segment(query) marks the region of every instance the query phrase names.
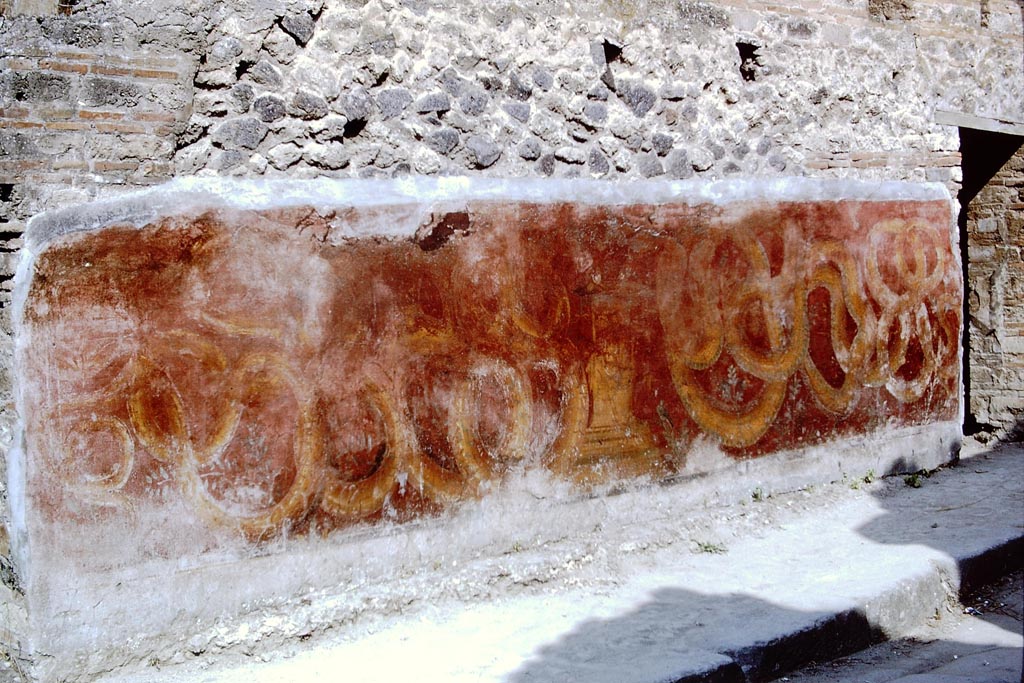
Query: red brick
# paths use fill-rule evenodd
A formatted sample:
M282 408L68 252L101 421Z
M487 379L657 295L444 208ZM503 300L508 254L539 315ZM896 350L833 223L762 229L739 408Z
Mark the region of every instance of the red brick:
M97 55L89 53L76 52L62 51L58 51L55 56L61 59L70 59L86 61L93 61L97 59Z
M858 161L875 160L881 158L888 158L890 154L884 152L859 151L855 152L850 152L849 158L853 161Z
M136 69L132 72L136 77L151 79L176 80L182 77L177 72L160 70L144 69Z
M89 166L87 162L83 161L73 161L56 159L52 164L54 170L88 170Z
M181 60L175 57L164 57L153 55L147 55L142 57L134 57L129 60L135 67L144 68L177 67L181 65Z
M116 171L123 170L134 170L138 168L140 162L134 161L95 161L93 164L93 169L98 172Z
M141 168L147 178L168 178L172 176L174 172L173 164L166 162L155 162L151 161L145 163Z
M146 129L143 125L126 122L120 123L95 123L95 129L100 132L131 133L145 133Z
M124 114L119 112L98 111L86 110L80 110L78 113L78 117L82 119L95 119L120 120L124 118Z
M0 162L0 172L6 171L15 172L45 167L49 164L48 160L35 159L37 160L1 161Z
M47 168L41 173L32 173L25 176L23 180L28 184L39 186L46 185L65 185L80 181L73 176L65 171L53 172L44 172L51 170Z
M959 166L961 163L961 156L959 153L951 154L946 154L944 153L940 156L934 156L929 159L929 163L934 166Z
M6 67L15 70L33 70L38 68L37 64L35 60L31 60L19 58L12 58L14 57L6 59Z
M33 112L34 118L42 119L43 121L66 120L71 118L74 112L71 108L61 108L59 109L38 109Z
M139 121L154 122L174 122L178 120L173 114L153 112L140 112L132 115L132 119Z
M106 66L95 64L90 67L90 72L105 75L124 76L133 75L133 69Z
M87 130L91 128L91 124L79 122L65 121L59 121L55 122L47 122L44 124L47 129L56 130Z
M69 72L81 74L84 74L88 72L88 65L53 61L54 60L42 60L39 65L40 68L54 71Z
M890 159L886 158L877 158L869 159L865 158L851 162L854 168L861 168L884 167L890 165Z

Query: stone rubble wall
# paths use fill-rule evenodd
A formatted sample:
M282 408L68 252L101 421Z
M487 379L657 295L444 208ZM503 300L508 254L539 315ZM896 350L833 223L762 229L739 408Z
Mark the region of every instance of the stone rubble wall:
M586 3L437 0L184 0L149 4L119 0L0 0L0 442L9 449L14 415L11 388L10 300L22 229L39 212L162 182L181 174L308 177L351 177L452 174L613 179L802 175L942 182L956 195L961 179L957 128L934 122L937 110L1020 123L1024 95L1022 5L1014 0L795 0L785 3L738 0L602 0ZM978 215L978 239L993 236L990 287L975 316L997 326L978 348L977 365L993 372L992 385L976 381L977 408L996 423L1020 408L1021 355L1020 221L990 229L994 215ZM16 585L6 534L0 524L0 576L8 589ZM0 457L0 502L6 497L5 459ZM992 189L999 194L1019 186L1019 180Z
M4 17L1 172L11 187L3 191L8 233L17 233L29 215L188 172L271 176L441 174L626 178L804 174L958 182L956 128L934 124L936 108L994 118L1020 118L1021 11L1015 2L988 3L847 1L772 3L607 0L572 9L546 0L530 10L511 2L473 4L422 0L189 2L149 7L109 0L78 0L63 15Z
M970 247L970 263L968 277L968 299L971 348L971 412L980 424L994 430L1000 436L1012 435L1015 439L1024 436L1024 299L1024 147L1021 147L977 196L970 202L967 216Z
M0 445L5 454L0 461L0 656L8 652L15 668L28 621L20 583L22 573L13 561L7 529L7 452L12 445L15 416L11 377L13 357L11 307L13 281L26 220L42 210L79 203L104 194L166 181L173 176L176 140L191 112L196 55L181 48L201 45L196 39L190 43L166 28L150 27L154 40L135 30L132 21L80 3L83 14L71 14L70 2L0 0L0 271ZM164 10L159 20L180 26L179 32L186 35L196 26L193 14Z

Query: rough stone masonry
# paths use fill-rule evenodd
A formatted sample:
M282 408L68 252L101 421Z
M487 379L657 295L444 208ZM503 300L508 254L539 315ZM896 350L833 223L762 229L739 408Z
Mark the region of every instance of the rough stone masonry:
M408 174L629 179L809 176L938 181L957 193L961 181L959 125L1001 131L1019 141L1024 131L1024 6L1011 0L976 3L947 0L840 0L775 3L648 0L571 3L458 2L441 0L232 0L145 4L108 0L0 0L0 215L4 280L0 388L4 409L0 435L9 449L14 417L11 391L10 291L23 228L31 215L191 174L255 177L394 177ZM975 208L967 236L975 255L969 277L971 360L974 388L969 408L978 421L1005 433L1019 423L1024 404L1019 388L1024 334L1021 322L1022 185L1019 151ZM0 526L0 576L5 604L17 605L18 573L10 561L5 527ZM0 456L0 500L5 500L6 459ZM5 628L17 631L18 615L11 612Z

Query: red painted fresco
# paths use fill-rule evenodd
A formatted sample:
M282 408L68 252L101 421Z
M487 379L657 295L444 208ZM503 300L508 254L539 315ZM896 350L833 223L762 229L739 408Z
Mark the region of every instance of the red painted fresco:
M24 394L32 501L51 519L116 515L140 506L182 501L210 526L236 530L253 540L383 519L407 520L487 493L516 471L538 467L584 488L640 478L659 480L687 473L687 449L699 437L716 442L733 458L750 458L886 428L957 418L961 277L949 237L950 209L946 201L861 201L612 206L479 202L434 216L413 238L336 238L331 232L338 212L322 215L309 208L266 211L214 210L160 220L140 228L116 225L55 239L38 257L24 308ZM389 220L385 209L347 209L347 220Z

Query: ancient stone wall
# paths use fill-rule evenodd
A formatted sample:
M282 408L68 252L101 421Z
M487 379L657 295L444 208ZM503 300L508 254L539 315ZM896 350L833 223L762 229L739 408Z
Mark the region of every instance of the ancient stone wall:
M1018 438L1024 434L1024 147L1020 147L968 205L967 225L970 248L970 261L968 277L970 338L971 398L970 410L980 426L994 429L1001 435L1011 434Z
M786 3L733 0L604 0L588 3L432 0L181 0L175 3L140 3L121 0L0 0L0 388L2 449L9 449L12 431L10 308L12 280L26 222L34 214L192 174L256 177L391 177L409 174L631 179L812 176L932 181L946 184L955 197L961 178L959 137L947 113L1021 126L1024 7L1012 0L796 0ZM981 202L970 239L979 238L971 333L975 386L971 410L987 424L1007 426L1019 417L1021 306L1019 199L1007 199L1020 174L1020 154ZM5 527L0 524L0 577L6 587L16 586ZM0 501L6 500L6 458L0 456ZM1004 224L995 211L1001 203L1014 211Z
M185 2L157 9L95 0L67 5L66 12L43 18L16 14L4 18L3 171L16 187L5 190L11 231L38 210L75 203L86 197L183 173L206 172L248 175L366 175L478 173L521 176L666 177L753 175L848 175L956 182L956 129L934 124L934 111L947 109L990 118L1019 118L1020 12L1016 3L911 3L810 2L784 7L761 3L650 2L589 4L568 15L560 5L545 2L527 11L516 3L374 2Z

